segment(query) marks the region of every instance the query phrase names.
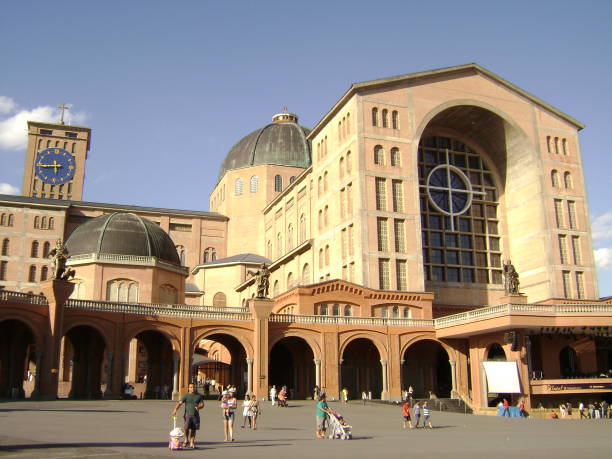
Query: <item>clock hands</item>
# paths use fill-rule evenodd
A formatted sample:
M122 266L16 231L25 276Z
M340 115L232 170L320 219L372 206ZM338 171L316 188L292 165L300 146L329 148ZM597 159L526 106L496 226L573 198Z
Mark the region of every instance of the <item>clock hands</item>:
M62 165L55 160L54 159L53 164L46 164L40 163L40 162L36 164L38 167L43 167L47 168L51 167L54 168L54 173L57 174L57 171L58 169L63 167Z

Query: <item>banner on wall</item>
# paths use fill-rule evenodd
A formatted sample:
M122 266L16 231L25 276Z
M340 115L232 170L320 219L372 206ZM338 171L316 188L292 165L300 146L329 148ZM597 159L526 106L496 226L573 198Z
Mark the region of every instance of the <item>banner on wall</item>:
M518 369L517 365L515 361L484 361L483 365L487 379L488 393L521 393L519 380Z

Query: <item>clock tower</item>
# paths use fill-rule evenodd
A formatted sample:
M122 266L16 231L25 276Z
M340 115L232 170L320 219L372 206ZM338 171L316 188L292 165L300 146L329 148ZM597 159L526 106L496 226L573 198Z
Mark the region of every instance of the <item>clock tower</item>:
M65 125L62 121L58 123L48 123L32 121L28 121L28 142L22 189L23 196L51 199L61 199L78 201L82 200L85 174L85 164L90 146L91 129L86 127Z

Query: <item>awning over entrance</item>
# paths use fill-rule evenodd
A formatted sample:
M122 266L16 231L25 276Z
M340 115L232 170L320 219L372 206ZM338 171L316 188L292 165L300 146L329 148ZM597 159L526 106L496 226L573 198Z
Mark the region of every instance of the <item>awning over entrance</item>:
M515 361L485 361L483 364L486 375L488 388L488 393L503 393L507 394L512 393L520 393L520 385L517 365Z

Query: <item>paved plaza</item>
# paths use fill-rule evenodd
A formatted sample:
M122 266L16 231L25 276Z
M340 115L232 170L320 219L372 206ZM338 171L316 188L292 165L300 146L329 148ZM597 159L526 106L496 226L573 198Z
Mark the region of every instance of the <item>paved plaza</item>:
M170 414L174 401L89 401L9 402L0 404L0 457L58 458L95 457L121 458L128 457L215 457L294 459L315 457L346 458L491 458L597 458L610 457L612 446L610 432L612 420L566 420L501 418L438 412L431 413L435 429L403 430L400 407L377 404L362 405L356 402L346 405L331 402L331 407L341 412L353 426L354 440L319 440L314 437L314 406L312 401L300 401L287 408L273 408L265 402L258 430L240 429L241 415L236 420L235 443L224 443L220 410L216 401L209 401L203 411L202 426L198 436L200 449L170 452L167 448L168 433L171 428Z

